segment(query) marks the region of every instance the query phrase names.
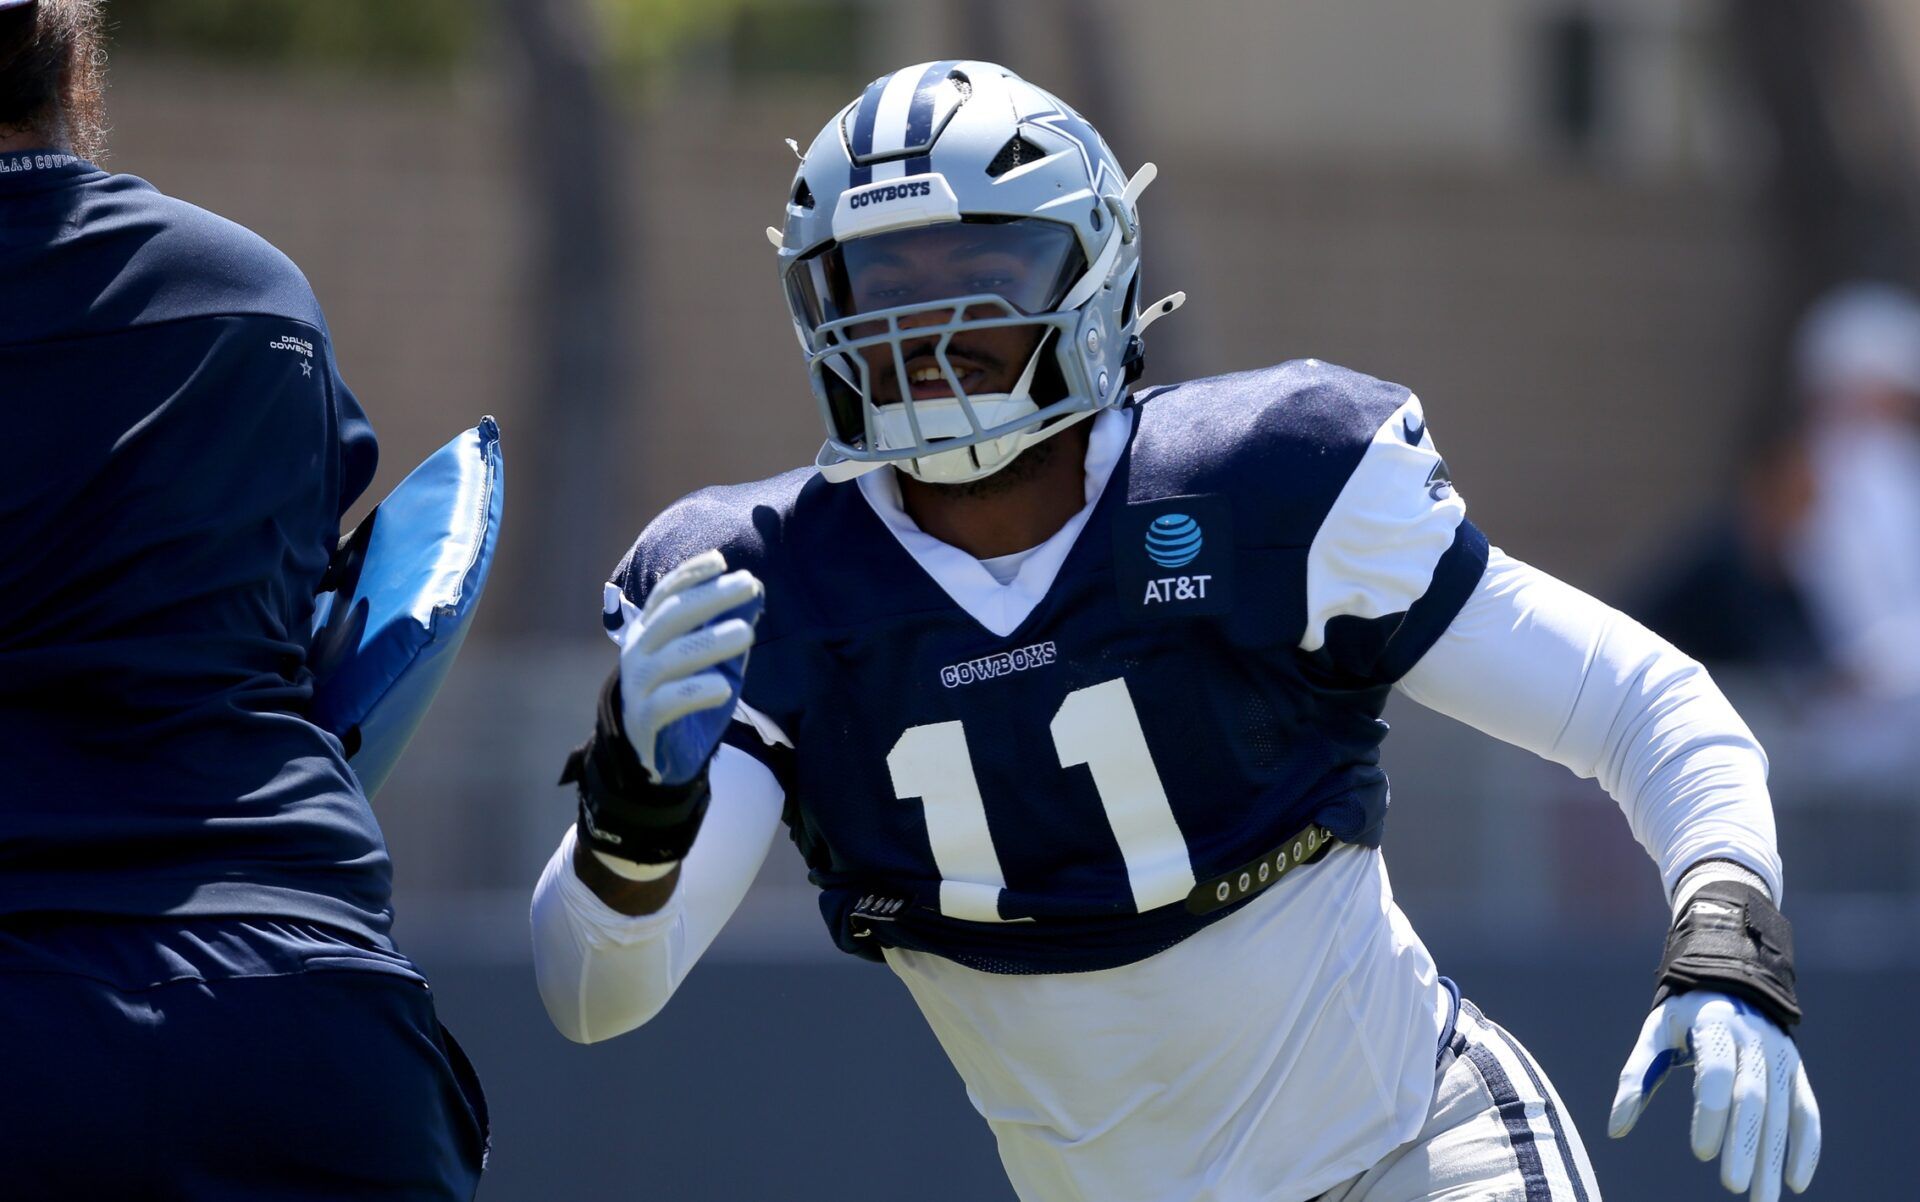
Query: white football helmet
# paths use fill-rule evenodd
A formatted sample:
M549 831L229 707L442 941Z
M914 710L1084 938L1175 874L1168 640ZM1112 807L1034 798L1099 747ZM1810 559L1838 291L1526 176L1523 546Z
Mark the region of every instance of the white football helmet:
M881 77L828 123L805 153L789 194L784 229L767 230L779 253L784 289L828 434L816 464L830 480L844 480L889 463L924 481L954 484L991 475L1027 447L1104 407L1119 404L1141 367L1144 329L1185 301L1181 292L1140 308L1138 197L1156 173L1148 163L1129 181L1100 135L1066 104L994 63L955 60L915 65ZM983 389L994 375L1013 383L995 392Z

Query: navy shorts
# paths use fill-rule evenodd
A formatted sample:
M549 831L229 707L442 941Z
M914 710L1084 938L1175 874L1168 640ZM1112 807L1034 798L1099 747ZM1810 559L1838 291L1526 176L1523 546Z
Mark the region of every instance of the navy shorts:
M428 985L405 958L315 924L257 919L132 920L66 916L0 917L0 1194L20 1198L238 1199L468 1202L477 1188L487 1149L485 1104L471 1064L437 1021Z

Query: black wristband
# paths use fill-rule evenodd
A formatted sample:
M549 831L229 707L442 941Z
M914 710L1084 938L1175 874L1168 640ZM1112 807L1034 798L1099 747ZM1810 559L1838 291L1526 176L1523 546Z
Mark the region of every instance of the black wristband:
M1785 1032L1801 1020L1801 1010L1796 997L1791 925L1762 890L1736 881L1711 881L1689 898L1667 939L1654 1001L1655 1005L1676 994L1705 989L1729 994L1754 1006Z
M686 783L670 785L653 782L626 736L622 719L618 671L613 672L600 694L593 736L569 754L559 784L577 783L579 795L579 837L596 850L642 864L670 863L684 858L703 820L711 795L706 767Z

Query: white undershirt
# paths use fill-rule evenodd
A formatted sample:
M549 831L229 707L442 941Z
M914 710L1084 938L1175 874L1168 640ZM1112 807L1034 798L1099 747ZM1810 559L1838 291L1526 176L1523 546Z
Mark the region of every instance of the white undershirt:
M1020 976L983 973L931 955L891 949L887 963L904 980L997 1136L1009 1177L1025 1200L1305 1199L1366 1168L1421 1127L1430 1100L1435 1046L1449 1003L1428 953L1394 903L1380 852L1348 846L1158 956L1100 972ZM1602 782L1661 871L1670 897L1689 865L1715 858L1746 865L1779 897L1780 871L1761 749L1701 668L1623 614L1496 550L1477 588L1443 636L1397 687L1415 701ZM745 753L723 745L713 764L713 802L673 898L658 914L628 919L605 906L573 874L571 827L537 885L532 910L536 974L550 1017L567 1037L587 1043L621 1034L655 1015L739 903L775 837L784 797L771 772ZM994 565L921 562L962 603L1005 619L1048 585L1066 551L1053 540ZM1105 483L1089 454L1088 512ZM875 510L901 517L896 493ZM894 533L920 559L912 529Z
M982 559L977 561L1000 586L1010 586L1021 572L1023 566L1039 548L1035 547L1001 556Z
M991 633L1004 637L1021 624L1045 596L1092 513L1125 450L1136 414L1134 410L1106 409L1092 417L1085 462L1083 507L1040 546L985 562L922 531L904 509L896 475L890 470L870 472L855 481L868 504L901 545L952 600ZM1003 579L998 572L1008 567L1012 573Z

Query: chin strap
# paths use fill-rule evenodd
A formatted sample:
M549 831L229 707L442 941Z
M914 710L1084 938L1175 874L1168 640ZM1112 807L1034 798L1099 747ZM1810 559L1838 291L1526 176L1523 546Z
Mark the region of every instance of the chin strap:
M1179 290L1140 310L1127 334L1127 346L1122 358L1123 382L1130 384L1138 380L1144 372L1144 333L1149 326L1178 309L1185 303L1188 294ZM1113 213L1123 242L1132 243L1139 235L1139 226L1134 217L1140 196L1157 177L1158 169L1153 162L1145 162L1133 175L1120 196L1108 198L1108 207Z
M1131 384L1136 382L1144 372L1144 333L1149 326L1180 308L1185 303L1187 295L1183 290L1162 298L1140 312L1135 319L1128 337L1127 346L1122 358L1122 371L1124 383Z
M844 483L888 465L887 461L860 461L841 458L830 442L824 442L816 457L815 467L823 478L830 483Z
M1059 311L1077 309L1088 301L1098 289L1104 285L1118 257L1121 246L1135 241L1140 231L1135 218L1138 198L1157 176L1157 167L1149 161L1143 164L1134 174L1121 194L1105 198L1105 206L1114 218L1114 230L1080 280L1055 307Z
M1130 243L1138 236L1139 228L1134 216L1139 198L1157 177L1157 165L1151 162L1145 162L1136 170L1121 194L1116 198L1109 198L1107 203L1119 226L1125 242Z
M1154 323L1182 307L1187 299L1187 294L1183 291L1177 291L1155 302L1140 313L1134 324L1133 334L1137 337L1143 334Z

